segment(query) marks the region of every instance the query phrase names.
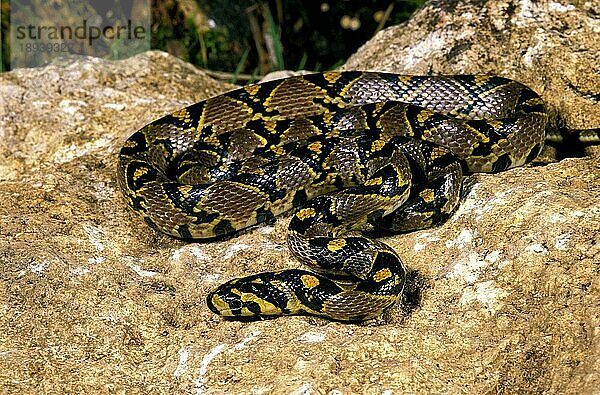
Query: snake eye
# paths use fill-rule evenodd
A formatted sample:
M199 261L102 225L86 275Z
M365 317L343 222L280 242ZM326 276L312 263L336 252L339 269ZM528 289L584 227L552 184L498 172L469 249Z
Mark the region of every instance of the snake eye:
M236 296L231 296L225 299L229 307L229 308L232 312L236 311L237 312L242 309L243 305L242 301Z

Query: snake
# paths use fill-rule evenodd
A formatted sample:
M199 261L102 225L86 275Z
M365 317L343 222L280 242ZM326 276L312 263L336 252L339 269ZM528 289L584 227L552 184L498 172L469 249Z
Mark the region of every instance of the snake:
M227 281L208 293L205 301L210 311L225 317L258 319L283 315L315 315L338 321L361 321L380 317L401 299L408 272L397 252L371 235L409 232L442 224L458 208L463 175L478 172L499 172L533 160L543 147L548 114L541 96L521 83L503 77L483 75L415 76L379 72L335 71L290 77L246 86L179 109L148 124L130 136L121 147L118 159L118 182L130 207L152 228L181 240L218 240L260 223L273 223L278 215L292 210L287 239L289 250L308 270L298 268L255 274Z

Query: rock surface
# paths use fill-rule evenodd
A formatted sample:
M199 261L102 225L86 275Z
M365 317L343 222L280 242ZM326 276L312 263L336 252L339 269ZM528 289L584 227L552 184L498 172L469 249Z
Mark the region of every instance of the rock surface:
M163 53L150 52L125 61L111 62L88 58L69 60L39 69L23 69L0 75L0 384L9 393L117 392L150 393L435 393L597 393L600 387L600 243L600 158L596 149L591 156L511 170L497 175L474 175L467 179L459 211L442 227L383 239L397 250L412 272L405 299L382 325L348 325L307 317L292 317L249 323L223 321L208 311L203 301L207 291L226 279L254 272L297 266L284 243L289 216L227 241L215 243L184 243L151 231L126 207L115 182L116 153L128 134L162 114L231 88L212 81L194 68ZM416 73L492 72L517 79L537 89L557 113L575 127L590 128L600 124L596 91L598 62L597 21L591 3L519 2L489 2L441 4L428 3L408 24L383 31L361 49L344 67Z

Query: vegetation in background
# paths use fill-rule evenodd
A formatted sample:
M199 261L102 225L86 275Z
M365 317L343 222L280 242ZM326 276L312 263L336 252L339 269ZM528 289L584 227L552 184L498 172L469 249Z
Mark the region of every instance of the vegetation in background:
M214 76L233 81L242 80L247 81L256 79L270 71L284 69L329 70L341 65L358 47L366 42L377 32L385 27L405 21L426 0L348 0L344 1L260 0L152 0L152 48L163 50L207 70ZM2 72L10 68L9 33L10 0L0 0L2 12L2 61L0 65ZM47 2L47 15L56 15L62 1ZM120 6L132 3L124 1Z
M152 47L165 50L198 66L212 71L214 76L233 80L252 80L273 70L288 69L329 70L341 65L346 59L377 32L385 27L403 22L426 1L422 0L359 1L245 0L238 1L190 0L154 0L153 5Z
M124 58L148 49L150 33L146 33L148 38L131 38L134 29L115 34L116 27L123 28L132 23L135 27L136 21L148 25L150 21L150 13L149 0L110 0L100 1L52 0L0 0L2 9L2 57L3 68L8 69L12 66L21 67L45 64L56 57L74 54L105 57L109 59ZM100 27L112 27L112 37L101 34ZM11 22L18 32L16 39L11 41L10 33ZM98 30L91 33L92 26Z
M9 44L10 38L8 33L9 31L9 0L0 0L0 9L1 13L0 20L0 49L1 47L0 56L0 72L8 71L9 67L9 61L10 57L9 48Z

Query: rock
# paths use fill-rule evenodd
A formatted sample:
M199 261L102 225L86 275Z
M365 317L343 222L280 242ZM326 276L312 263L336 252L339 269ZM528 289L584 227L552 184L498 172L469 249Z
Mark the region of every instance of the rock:
M444 226L383 239L397 250L412 272L403 303L382 324L348 325L307 317L289 317L258 322L225 321L210 313L203 302L207 291L224 280L251 273L298 266L289 253L284 239L289 216L226 241L209 243L186 243L155 233L127 208L115 184L116 155L125 138L141 126L167 112L229 89L175 58L162 53L150 52L124 61L112 62L90 58L70 59L38 69L21 69L0 75L0 239L1 319L0 382L9 392L278 393L484 393L594 393L600 388L600 286L599 282L600 172L598 151L590 157L568 159L542 166L529 166L494 175L473 175L466 180L460 209ZM364 46L344 67L402 72L491 72L515 78L536 88L569 125L585 128L600 125L592 91L598 87L593 73L583 69L597 49L590 2L565 5L553 2L489 2L441 4L429 3L405 25L385 30Z

